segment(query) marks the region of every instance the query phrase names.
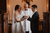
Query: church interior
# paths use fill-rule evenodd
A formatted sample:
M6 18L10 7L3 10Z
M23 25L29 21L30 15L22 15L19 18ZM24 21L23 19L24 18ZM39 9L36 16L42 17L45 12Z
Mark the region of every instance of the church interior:
M20 5L22 8L23 9L24 4L28 2L29 2L29 7L30 9L33 4L36 4L38 8L37 7L38 14L39 12L39 16L38 29L38 33L50 33L50 0L0 0L0 33L12 33L12 24L13 14L13 10L15 6L16 5Z

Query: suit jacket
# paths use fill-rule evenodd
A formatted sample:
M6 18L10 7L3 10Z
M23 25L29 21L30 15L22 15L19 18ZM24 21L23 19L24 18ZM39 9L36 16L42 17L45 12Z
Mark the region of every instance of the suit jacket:
M28 20L31 21L31 30L34 31L38 30L38 27L39 15L37 11L33 14L32 18L29 17Z

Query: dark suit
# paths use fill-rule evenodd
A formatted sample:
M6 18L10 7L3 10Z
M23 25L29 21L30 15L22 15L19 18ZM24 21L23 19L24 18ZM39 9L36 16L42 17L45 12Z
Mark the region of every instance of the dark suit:
M32 17L31 19L29 16L28 20L31 21L31 27L32 33L38 33L38 27L39 15L37 11L36 11Z

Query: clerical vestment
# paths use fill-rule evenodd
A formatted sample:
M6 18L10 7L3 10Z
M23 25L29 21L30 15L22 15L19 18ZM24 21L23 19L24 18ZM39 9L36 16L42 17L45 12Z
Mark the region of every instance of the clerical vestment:
M25 31L29 31L29 33L31 33L30 24L30 20L29 22L26 18L25 20L21 21L23 28L24 33ZM25 16L24 15L32 17L33 13L31 9L29 8L26 10L23 9L21 12L21 17Z

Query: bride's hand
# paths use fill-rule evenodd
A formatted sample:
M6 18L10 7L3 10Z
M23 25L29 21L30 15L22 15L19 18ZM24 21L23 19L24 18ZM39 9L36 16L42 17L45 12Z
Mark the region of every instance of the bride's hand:
M24 17L27 17L25 14Z
M25 18L29 18L29 16L25 16L24 18L27 19Z
M25 16L24 18L26 19L28 17Z

